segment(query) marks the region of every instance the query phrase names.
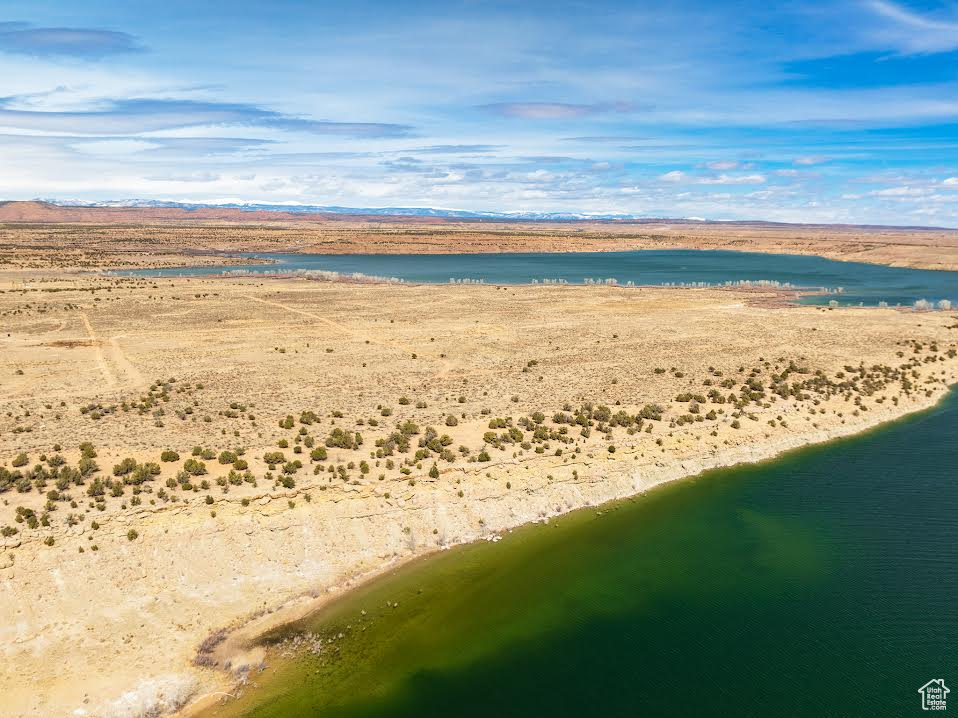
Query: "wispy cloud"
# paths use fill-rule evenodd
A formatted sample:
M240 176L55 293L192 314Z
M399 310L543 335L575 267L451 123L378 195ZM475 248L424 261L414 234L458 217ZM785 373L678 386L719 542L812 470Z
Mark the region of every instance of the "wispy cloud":
M678 170L674 170L658 176L661 181L672 183L681 183L703 185L739 185L764 184L768 179L763 174L731 175L723 173L716 175L694 175Z
M595 115L613 113L626 113L634 111L635 107L632 103L620 101L588 104L582 104L555 102L504 102L481 105L480 109L506 117L539 120L551 120L581 118Z
M633 142L651 139L648 137L629 135L598 135L594 136L566 137L561 140L567 142L596 143L614 143Z
M388 123L364 122L339 122L288 117L267 111L262 111L264 116L250 118L246 123L242 122L235 123L263 126L282 130L295 131L321 135L332 135L359 138L395 138L411 136L413 132L413 128L407 125Z
M410 154L483 154L493 152L504 147L504 145L476 144L462 144L458 145L436 145L402 150Z
M817 155L810 155L806 156L801 156L794 159L793 164L803 166L811 166L825 163L829 161L829 157Z
M109 99L96 102L92 110L46 111L18 109L21 97L0 98L0 127L32 131L96 135L111 134L130 134L202 126L254 126L314 134L353 137L403 137L411 134L411 127L390 123L341 122L292 117L270 110L247 104L173 99Z
M925 187L903 186L892 187L874 191L871 194L878 197L913 197L931 194L933 190Z
M210 183L219 181L222 178L220 174L200 171L186 174L177 174L173 173L150 176L145 177L146 180L154 182L197 183Z
M765 183L767 178L761 174L735 175L722 174L712 177L702 177L697 180L697 184L710 185L738 185L761 184Z
M0 23L0 52L27 55L39 57L70 57L88 59L99 59L109 55L121 54L142 51L143 47L134 36L124 32L92 28L36 27L27 23L11 22Z
M736 169L740 167L740 163L738 161L726 160L716 161L706 163L706 167L713 170L719 171Z
M887 0L868 0L867 5L874 13L888 22L883 26L875 30L876 37L884 41L900 52L906 54L935 53L947 52L958 48L958 17L953 7L949 18L919 14Z

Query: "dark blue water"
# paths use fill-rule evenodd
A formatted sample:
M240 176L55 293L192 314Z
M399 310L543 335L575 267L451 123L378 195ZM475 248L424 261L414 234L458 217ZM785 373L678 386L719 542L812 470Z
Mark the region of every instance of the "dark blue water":
M492 284L522 284L546 280L558 280L572 284L613 279L620 285L720 284L769 281L804 288L826 288L834 293L804 298L808 302L875 305L883 301L893 305L911 305L920 298L934 302L945 299L958 304L958 273L836 261L819 257L705 250L647 250L643 251L588 253L535 253L415 255L342 255L266 254L246 255L272 259L276 264L265 266L233 265L141 271L132 274L152 276L191 276L239 269L255 272L333 271L345 274L357 273L420 283L447 283L451 280L483 281Z

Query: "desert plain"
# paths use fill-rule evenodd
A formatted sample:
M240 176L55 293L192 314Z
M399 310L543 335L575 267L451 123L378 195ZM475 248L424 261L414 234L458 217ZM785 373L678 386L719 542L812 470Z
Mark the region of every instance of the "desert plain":
M270 657L254 638L263 631L315 609L350 585L416 556L478 539L490 539L518 525L643 492L663 482L846 435L933 405L958 378L958 317L955 312L798 306L789 294L768 290L347 283L287 277L133 278L108 274L113 267L186 265L243 249L261 250L262 233L304 231L293 221L286 228L163 224L148 232L143 226L38 224L4 225L0 289L0 683L4 716L135 716L193 712L245 684ZM855 246L872 246L870 260L917 266L955 264L955 236L914 233L896 244L859 228ZM382 230L354 221L326 229L341 251L382 251ZM388 230L396 247L444 246L442 236L424 227ZM327 244L283 240L274 250L329 251ZM517 247L529 229L506 228Z
M222 253L267 252L334 254L418 254L546 252L595 252L658 249L727 250L826 257L830 259L925 269L958 270L958 233L955 229L829 225L796 225L761 222L705 222L685 220L583 221L544 222L461 220L440 217L372 216L219 209L63 207L42 202L0 202L0 268L41 270L53 267L67 271L99 269L167 267L222 263ZM232 264L249 260L233 257Z

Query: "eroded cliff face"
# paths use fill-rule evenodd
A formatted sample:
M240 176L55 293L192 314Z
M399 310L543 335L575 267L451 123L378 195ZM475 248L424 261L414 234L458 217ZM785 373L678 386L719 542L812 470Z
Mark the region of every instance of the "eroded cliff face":
M295 489L263 492L247 499L219 496L212 505L197 501L122 512L104 517L96 538L98 551L90 550L89 532L76 527L56 531L53 547L32 539L3 552L0 612L4 669L0 682L6 716L141 716L168 713L230 683L226 671L192 664L203 639L221 628L237 632L217 649L213 660L235 667L257 656L246 652L247 639L259 631L303 614L352 582L423 553L495 535L509 528L642 492L658 484L720 466L765 459L792 448L853 433L932 404L944 394L945 385L936 385L931 395L902 399L897 407L887 403L857 417L823 418L816 429L763 428L761 435L722 430L729 441L720 448L701 440L696 425L675 430L664 447L622 447L614 454L596 451L572 459L560 457L522 458L444 470L437 479L416 475L414 485L394 480L321 489L320 480L303 482ZM126 534L134 526L138 536L132 542ZM8 537L7 548L19 542Z

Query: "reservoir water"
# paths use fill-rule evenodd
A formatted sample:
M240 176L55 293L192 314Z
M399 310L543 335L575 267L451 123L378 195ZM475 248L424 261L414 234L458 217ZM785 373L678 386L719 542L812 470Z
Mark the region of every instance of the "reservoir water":
M921 714L919 687L938 677L954 689L958 679L958 397L953 391L939 407L853 438L791 452L774 461L713 471L659 488L632 500L572 514L550 524L521 527L496 543L482 542L426 557L374 581L278 635L307 631L324 637L318 655L307 650L271 664L242 699L211 711L217 716L395 718L523 716L901 716Z
M911 305L919 299L935 302L945 299L958 305L958 273L952 272L889 267L881 265L833 261L822 257L705 250L647 250L641 251L590 253L539 253L411 255L347 255L263 254L247 255L273 260L271 265L230 265L135 271L130 274L153 276L190 276L237 270L255 272L331 271L346 274L357 273L421 283L447 283L451 280L482 281L493 284L517 284L556 280L573 284L614 279L621 285L631 282L637 285L697 284L716 285L739 282L772 282L799 287L823 288L842 292L804 298L807 302L874 305L883 301L892 305Z

